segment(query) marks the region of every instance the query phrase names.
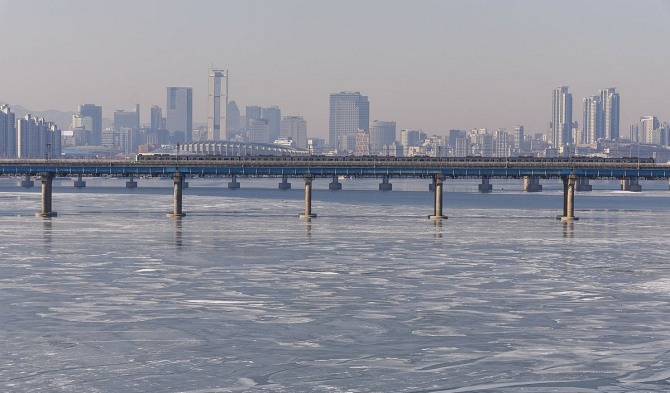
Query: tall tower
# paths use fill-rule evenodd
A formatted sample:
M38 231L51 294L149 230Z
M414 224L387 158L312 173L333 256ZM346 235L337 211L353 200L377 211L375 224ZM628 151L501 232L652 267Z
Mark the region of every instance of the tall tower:
M620 99L619 95L614 88L606 88L599 91L603 115L603 138L610 140L618 139L620 135L619 125L620 113Z
M331 94L330 97L329 134L329 144L331 148L337 148L338 151L348 149L343 146L337 146L343 136L346 138L355 138L359 128L369 132L369 104L368 97L360 94L360 92L342 92ZM350 146L349 150L353 150L354 146Z
M169 132L172 143L181 143L192 142L192 131L193 127L192 112L192 88L188 87L167 87L167 110L166 127Z
M81 118L87 116L91 118L92 122L92 127L90 131L90 140L87 141L89 145L100 146L102 143L102 107L92 104L83 104L78 107L78 113Z
M572 134L572 94L568 93L568 86L560 86L553 91L552 119L551 126L550 142L554 148L561 149L568 144L573 143L571 136Z
M581 143L589 144L593 144L599 139L605 137L603 122L603 106L601 100L601 96L591 96L583 100L583 112L582 135Z
M212 67L209 72L208 95L208 139L212 141L229 140L228 131L226 125L228 98L228 71L223 69L216 69ZM225 130L222 133L222 124Z

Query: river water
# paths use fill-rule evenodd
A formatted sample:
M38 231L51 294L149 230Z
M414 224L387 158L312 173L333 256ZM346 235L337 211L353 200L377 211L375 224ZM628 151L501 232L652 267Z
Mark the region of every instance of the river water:
M642 182L642 193L619 192L616 182L592 182L595 191L576 194L574 224L555 220L562 211L562 184L545 180L543 193L522 193L520 181L493 180L493 194L476 193L477 181L445 181L445 221L428 221L433 199L426 180L393 179L394 192L377 192L377 181L344 179L342 191L328 191L326 178L315 180L313 210L319 217L307 223L298 220L304 199L301 182L293 180L293 190L277 190L277 179L241 179L241 190L226 189L227 179L192 179L184 194L184 219L166 218L172 203L171 180L140 179L137 190L126 190L122 179L89 179L86 189L73 189L71 180L55 180L53 202L56 219L35 218L40 202L39 187L23 189L7 178L0 180L0 392L656 392L670 391L670 202L668 182Z

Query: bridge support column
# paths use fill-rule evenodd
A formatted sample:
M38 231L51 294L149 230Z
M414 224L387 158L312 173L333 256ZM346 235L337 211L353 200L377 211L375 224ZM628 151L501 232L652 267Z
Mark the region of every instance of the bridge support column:
M492 192L492 186L490 183L490 178L487 176L483 176L481 180L481 185L480 183L477 190L481 193L488 193Z
M288 177L287 175L283 175L282 178L282 182L278 184L280 190L287 190L291 189L291 183L288 182Z
M137 183L134 179L133 176L130 176L129 180L126 183L126 188L130 189L134 189L137 188Z
M299 216L301 220L309 220L313 218L317 217L317 215L313 213L311 208L312 196L312 175L305 175L305 209L304 213Z
M387 175L383 176L382 183L379 184L379 190L382 191L391 191L392 189L392 183L389 182L389 176L385 176Z
M185 216L182 210L183 188L184 178L182 174L178 172L173 175L174 186L173 203L173 212L166 215L169 217L181 217Z
M589 184L589 179L585 177L577 177L576 191L586 191L584 192L592 191L592 185Z
M232 175L232 178L230 182L228 182L228 188L231 189L238 189L240 188L240 184L237 180L237 175Z
M563 178L564 191L563 200L563 215L556 218L562 221L569 221L578 220L578 218L574 216L574 194L576 188L577 176L573 174Z
M542 191L542 184L541 186L539 177L533 176L524 176L524 191L527 192L538 192Z
M26 188L30 188L34 186L34 181L32 181L29 174L27 174L23 177L25 178L20 182L20 186Z
M444 177L441 173L434 176L434 183L435 187L434 192L435 192L434 205L434 214L428 217L432 220L436 220L447 219L447 216L443 215L442 202L443 204L443 191L442 193L443 185L443 181Z
M339 183L338 176L334 174L332 179L333 179L331 183L329 183L329 189L332 190L340 190L342 189L342 185L343 184Z
M621 183L620 188L623 191L640 192L641 190L641 186L639 183L639 178L633 177L628 177L630 178L625 178L621 179Z
M54 173L48 173L46 172L41 175L42 189L42 197L41 212L34 214L38 217L48 218L49 217L57 217L57 212L52 211L52 193L53 179L55 175Z
M82 176L80 173L77 178L74 182L74 187L77 188L84 188L86 185L86 181L82 180Z

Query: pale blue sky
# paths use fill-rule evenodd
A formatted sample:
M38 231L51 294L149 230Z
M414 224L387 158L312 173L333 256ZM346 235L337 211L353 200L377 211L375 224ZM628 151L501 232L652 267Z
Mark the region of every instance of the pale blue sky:
M0 54L0 100L34 109L74 110L80 103L102 104L105 117L111 117L115 109L132 109L137 102L144 108L143 122L148 121L148 108L155 104L165 107L166 86L190 86L194 88L194 118L202 123L206 118L207 74L210 64L230 70L230 95L244 111L244 105L280 105L283 115L302 115L307 119L310 136L327 136L329 94L345 90L360 91L370 97L371 119L397 121L398 129L411 128L441 134L453 129L514 127L517 123L526 125L527 132L544 131L551 116L551 89L567 84L574 96L574 118L581 123L581 99L604 87L617 86L622 98L622 134L643 115L652 114L670 122L670 55L667 42L670 37L670 0L569 0L557 1L523 0L487 1L482 0L404 1L382 0L173 1L169 0L0 0L0 32L3 38Z

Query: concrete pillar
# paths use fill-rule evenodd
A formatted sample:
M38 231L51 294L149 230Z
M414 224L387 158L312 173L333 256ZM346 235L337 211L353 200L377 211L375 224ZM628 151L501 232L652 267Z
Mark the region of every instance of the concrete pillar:
M382 191L391 191L392 189L392 183L389 182L389 177L385 175L383 178L382 183L379 184L379 190Z
M130 176L129 180L126 183L126 188L130 189L134 189L137 188L137 183L134 179L133 176Z
M584 192L592 191L592 185L589 184L589 179L585 177L577 177L576 191L586 191Z
M288 182L288 177L287 175L283 175L282 177L282 181L283 182L279 183L279 189L282 190L287 190L291 189L291 183Z
M20 182L20 186L26 188L30 188L34 186L34 181L32 181L29 174L27 174L23 177L25 178Z
M481 183L478 187L478 191L481 193L488 193L492 192L492 186L489 182L490 180L488 176L482 176Z
M86 185L86 181L82 180L82 176L80 173L77 178L74 182L74 187L77 188L84 188Z
M564 191L563 200L563 215L558 217L557 218L563 221L569 221L578 220L578 218L574 216L574 195L576 187L577 180L577 176L573 174L563 178Z
M35 215L38 217L56 217L57 213L52 210L52 193L53 179L55 175L54 173L44 173L41 175L42 189L42 198L41 211Z
M442 207L443 197L442 193L443 185L443 180L444 176L442 174L438 174L434 176L435 191L434 206L434 214L428 217L433 220L447 219L447 216L443 215L443 211Z
M640 192L641 190L641 186L639 183L639 178L633 177L628 177L630 178L625 178L621 179L621 183L620 188L623 191Z
M313 213L311 208L312 196L312 175L305 175L305 209L304 213L299 216L301 220L309 220L313 218L317 217L317 215Z
M230 182L228 182L228 188L231 189L238 189L240 188L240 184L237 180L237 175L232 175L232 178Z
M542 184L541 186L539 177L533 176L524 176L524 191L529 192L538 192L542 191Z
M184 178L181 173L178 172L173 175L174 186L173 203L173 212L166 215L169 217L181 217L185 216L182 210L182 206L183 186Z
M334 174L332 179L333 179L331 183L329 183L329 189L332 190L340 190L342 189L342 185L343 184L339 183L338 176Z

